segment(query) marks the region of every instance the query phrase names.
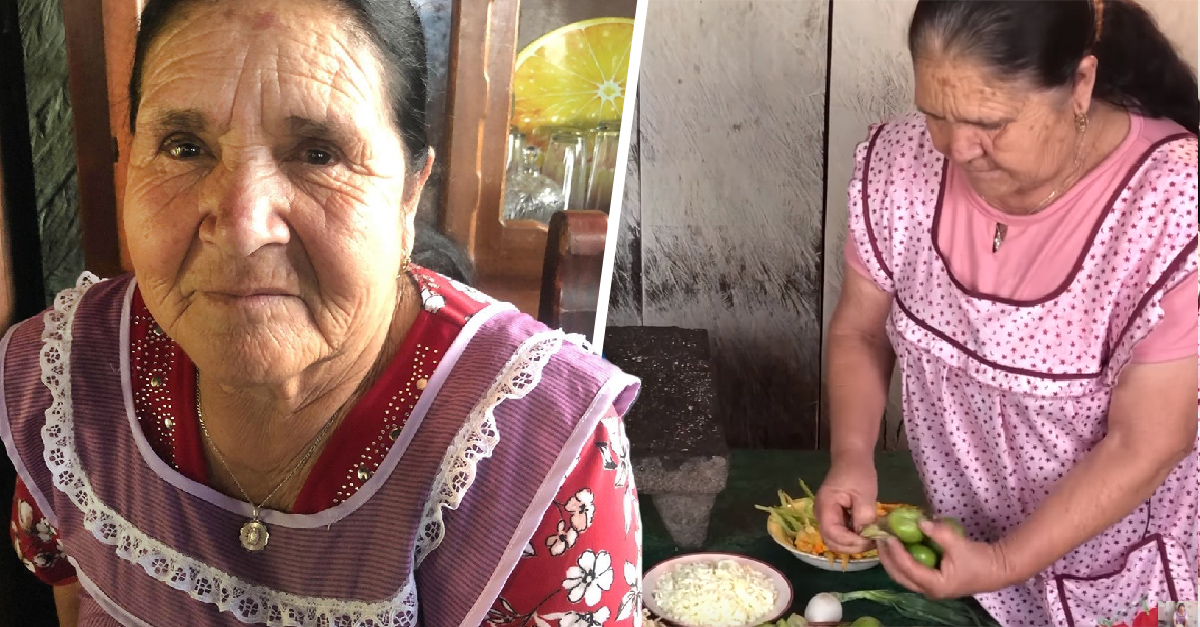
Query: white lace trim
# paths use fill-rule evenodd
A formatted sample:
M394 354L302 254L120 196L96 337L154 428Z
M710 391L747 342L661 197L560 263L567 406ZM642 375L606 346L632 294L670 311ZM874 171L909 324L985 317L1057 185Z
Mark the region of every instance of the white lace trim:
M210 604L248 624L265 624L271 627L410 627L417 624L418 602L414 578L410 576L404 588L388 601L372 602L301 596L253 584L178 552L144 533L97 498L75 450L69 356L71 349L73 316L84 293L100 280L94 275L84 272L74 289L63 290L56 298L54 308L44 316L43 347L40 357L41 379L53 397L42 431L44 457L56 487L70 498L84 515L84 526L100 542L113 546L118 557L140 566L153 578L202 602Z
M415 563L418 568L431 552L439 546L446 534L442 510L458 508L475 479L478 461L491 456L500 437L494 414L495 407L506 400L522 398L538 385L544 366L568 338L562 331L554 330L536 334L524 341L507 363L489 389L471 411L464 425L456 435L442 460L439 473L433 484L434 488L421 520L420 532L417 539Z
M577 345L585 351L589 353L596 353L593 344L589 342L585 334L573 333L565 336L566 340Z

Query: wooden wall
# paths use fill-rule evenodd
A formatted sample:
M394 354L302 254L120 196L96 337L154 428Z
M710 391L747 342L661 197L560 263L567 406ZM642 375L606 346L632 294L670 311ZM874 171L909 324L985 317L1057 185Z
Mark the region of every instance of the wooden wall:
M10 243L10 234L7 225L5 205L5 194L3 172L0 172L0 333L5 332L13 321L16 307L15 289L12 269L12 251Z
M708 328L714 343L721 411L733 446L811 448L823 439L819 406L823 333L840 293L846 224L845 191L853 169L853 151L870 124L891 117L911 107L911 67L903 38L915 0L651 0L643 49L639 108L631 151L608 324ZM1197 0L1143 0L1176 44L1196 66ZM884 443L889 448L904 448L897 384L893 388Z

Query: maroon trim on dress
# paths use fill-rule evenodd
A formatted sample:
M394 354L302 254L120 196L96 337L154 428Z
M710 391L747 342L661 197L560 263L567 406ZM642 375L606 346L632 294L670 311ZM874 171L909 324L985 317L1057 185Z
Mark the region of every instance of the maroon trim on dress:
M1096 581L1108 578L1121 573L1127 565L1132 553L1151 543L1157 543L1163 572L1165 576L1171 601L1178 600L1178 594L1171 571L1170 564L1164 541L1161 534L1156 533L1145 537L1128 548L1122 562L1116 569L1099 575L1081 576L1062 574L1055 574L1054 577L1060 601L1062 605L1068 627L1074 627L1075 621L1066 597L1065 584L1066 580L1085 582Z
M877 263L889 280L894 282L894 277L890 269L883 259L873 227L868 197L870 169L872 156L876 143L888 124L882 124L874 135L869 140L864 162L861 190L863 219L869 242Z
M912 322L965 354L973 360L986 366L1012 374L1052 380L1084 380L1097 378L1101 375L1106 364L1102 364L1100 371L1081 373L1068 373L1064 374L1048 373L1001 364L987 359L916 316L900 299L896 298L894 303Z
M1066 621L1067 627L1075 627L1075 621L1069 604L1066 597L1065 582L1062 577L1055 575L1056 588L1059 595L1060 602L1063 607L1064 617Z
M1121 343L1138 318L1154 297L1166 289L1166 283L1197 251L1198 237L1193 237L1177 256L1167 267L1161 276L1142 297L1135 307L1131 315L1113 342L1105 342L1103 361L1107 365L1111 351Z
M1166 578L1166 582L1168 587L1168 593L1171 601L1179 601L1179 595L1171 571L1169 557L1166 551L1165 543L1160 538L1158 544L1160 559L1164 565L1164 574Z
M931 228L931 235L933 246L950 281L962 292L971 298L1019 307L1029 307L1044 304L1062 295L1071 285L1081 270L1088 255L1092 250L1096 236L1112 212L1115 204L1134 176L1140 172L1146 161L1163 145L1177 140L1197 137L1190 133L1177 133L1154 142L1127 171L1121 182L1114 190L1101 214L1093 225L1086 244L1081 251L1068 275L1058 287L1047 295L1031 300L1025 300L1006 298L969 289L959 281L952 271L939 243L940 219L943 199L940 196ZM947 184L943 173L943 187Z
M897 297L893 301L905 315L917 325L965 354L970 358L984 365L1013 374L1053 380L1078 380L1093 379L1102 375L1111 358L1111 347L1119 345L1142 311L1156 295L1164 289L1168 281L1197 249L1198 238L1194 237L1168 266L1162 275L1143 296L1135 308L1133 314L1126 323L1115 342L1106 342L1102 353L1100 370L1093 372L1069 374L1047 373L1005 365L987 359L918 317Z

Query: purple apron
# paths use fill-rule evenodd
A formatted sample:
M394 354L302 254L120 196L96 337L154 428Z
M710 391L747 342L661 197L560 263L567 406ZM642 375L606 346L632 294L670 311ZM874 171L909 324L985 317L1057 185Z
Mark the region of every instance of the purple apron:
M572 462L610 405L623 415L637 393L638 381L505 304L492 304L474 316L450 348L385 460L367 483L349 500L316 514L262 513L272 533L269 548L254 554L241 549L236 532L250 516L250 506L182 476L157 457L140 431L132 406L129 361L129 309L134 286L131 276L98 283L86 274L75 289L60 293L53 309L10 330L0 345L0 438L38 505L54 526L83 586L80 625L265 625L385 627L479 625L514 567Z

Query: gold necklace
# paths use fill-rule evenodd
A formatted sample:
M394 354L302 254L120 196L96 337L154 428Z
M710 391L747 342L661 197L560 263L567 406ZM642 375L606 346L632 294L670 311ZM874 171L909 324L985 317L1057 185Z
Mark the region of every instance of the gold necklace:
M239 539L242 547L248 551L262 551L269 541L269 530L260 515L261 509L282 487L288 483L311 458L320 443L328 433L338 414L336 413L328 420L314 439L301 459L267 497L255 505L219 450L207 429L201 408L199 377L197 374L196 387L196 411L201 432L212 448L215 455L246 500L252 507L251 519L242 525L239 532Z
M1032 210L1024 215L1028 216L1035 215L1051 204L1059 195L1073 184L1082 164L1082 151L1089 123L1089 117L1085 114L1081 114L1075 119L1076 129L1080 136L1076 149L1073 164L1060 186L1051 191L1049 195ZM1008 231L1008 225L997 220L992 241L992 252L996 254L1004 242ZM980 193L981 198L990 205L998 209L999 205Z

